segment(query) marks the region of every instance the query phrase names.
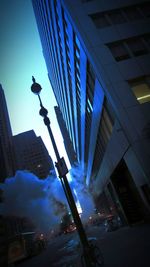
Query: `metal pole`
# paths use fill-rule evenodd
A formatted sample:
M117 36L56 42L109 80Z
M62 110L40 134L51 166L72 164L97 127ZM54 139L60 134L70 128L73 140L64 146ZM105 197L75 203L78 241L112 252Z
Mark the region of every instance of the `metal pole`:
M32 76L33 83L31 87L32 92L38 95L38 96L40 103L41 108L39 112L39 114L43 117L44 123L47 127L50 138L56 155L57 161L55 165L56 165L63 188L73 217L74 221L76 225L77 229L80 239L83 249L83 253L85 260L86 266L89 267L94 267L95 265L95 261L94 263L93 258L91 255L91 248L88 242L88 240L85 232L83 226L82 222L77 209L73 195L66 175L68 171L64 158L60 158L59 152L50 126L50 121L48 117L47 116L48 112L47 109L45 109L43 105L39 94L41 90L42 89L40 85L36 83L34 77Z
M62 184L68 203L78 232L82 246L84 254L84 256L86 264L87 267L93 267L93 263L90 257L90 248L87 237L82 224L81 219L78 212L70 186L65 173L69 172L65 163L64 158L60 158L60 157L55 141L50 125L50 121L46 114L44 117L44 122L47 127L52 143L56 156L58 163L57 161L56 165Z
M83 226L79 215L77 209L72 192L66 176L67 175L63 175L63 172L68 172L68 170L65 164L65 162L63 158L60 158L60 157L56 144L52 131L50 125L50 121L48 117L46 116L44 116L44 122L47 127L52 143L56 156L58 162L56 163L56 167L57 167L60 179L62 179L64 188L65 190L65 194L67 198L70 209L75 223L80 237L81 241L83 245L84 246L88 247L88 242Z

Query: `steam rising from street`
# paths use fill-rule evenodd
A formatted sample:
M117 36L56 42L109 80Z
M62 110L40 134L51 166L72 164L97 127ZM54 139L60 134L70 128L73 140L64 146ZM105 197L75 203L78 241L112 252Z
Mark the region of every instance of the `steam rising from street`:
M24 171L17 171L15 176L11 178L6 179L3 188L3 203L1 208L0 213L4 215L14 216L25 217L29 218L34 223L38 230L47 231L55 227L59 227L61 219L65 212L68 205L60 180L56 177L50 176L43 180L37 178L34 174ZM71 170L71 176L72 178L71 187L75 189L77 194L78 199L81 205L83 213L81 218L85 219L93 212L94 208L93 202L90 196L85 188L83 184L83 179L79 166Z
M71 185L72 189L74 188L76 192L77 196L77 200L78 200L81 206L82 212L81 219L84 221L88 219L91 214L93 214L95 208L93 200L91 195L86 187L84 183L84 175L82 171L80 166L76 166L70 170L70 174L72 178L72 182Z

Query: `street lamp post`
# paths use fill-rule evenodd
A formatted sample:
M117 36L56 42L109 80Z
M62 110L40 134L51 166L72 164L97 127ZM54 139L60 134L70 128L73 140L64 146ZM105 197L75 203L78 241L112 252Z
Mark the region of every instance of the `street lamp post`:
M87 267L92 267L97 266L93 261L93 257L90 257L91 253L91 248L90 246L79 215L70 186L68 181L66 175L68 171L65 161L63 157L61 158L59 154L53 134L50 125L50 121L48 117L48 113L47 109L43 106L40 95L40 90L41 92L42 88L40 84L36 83L35 79L32 75L32 79L33 83L31 87L31 91L38 96L40 104L40 109L39 113L43 118L44 124L46 125L53 147L57 160L55 164L56 167L58 171L59 177L65 193L74 221L79 235L83 250L83 253L85 261Z

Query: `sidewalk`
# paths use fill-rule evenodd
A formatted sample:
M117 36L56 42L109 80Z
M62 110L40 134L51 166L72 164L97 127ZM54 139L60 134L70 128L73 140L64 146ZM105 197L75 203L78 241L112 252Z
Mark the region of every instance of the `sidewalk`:
M98 245L104 257L104 267L150 267L150 225L146 224L130 227L124 227L112 232L108 232L103 234L98 231L99 227L95 227L88 236L97 237ZM62 262L58 262L55 266L59 267L65 266L70 267L78 267L76 266L82 267L81 262L81 257L77 256L77 252L72 251L72 257L68 255L63 257ZM66 264L63 265L63 260L66 260ZM73 255L75 253L76 255Z
M144 225L139 225L137 226L120 228L119 230L112 232L107 233L103 238L99 239L98 243L103 254L104 255L105 267L149 267L150 265L150 225L148 224L142 224Z

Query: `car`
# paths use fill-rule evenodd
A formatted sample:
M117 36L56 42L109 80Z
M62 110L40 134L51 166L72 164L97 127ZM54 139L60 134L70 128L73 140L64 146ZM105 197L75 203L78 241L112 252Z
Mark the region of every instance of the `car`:
M106 232L114 231L120 228L121 226L121 221L119 216L109 216L111 217L106 218L104 224Z
M71 224L65 229L64 230L64 234L70 233L75 231L76 229L76 228L75 224Z

